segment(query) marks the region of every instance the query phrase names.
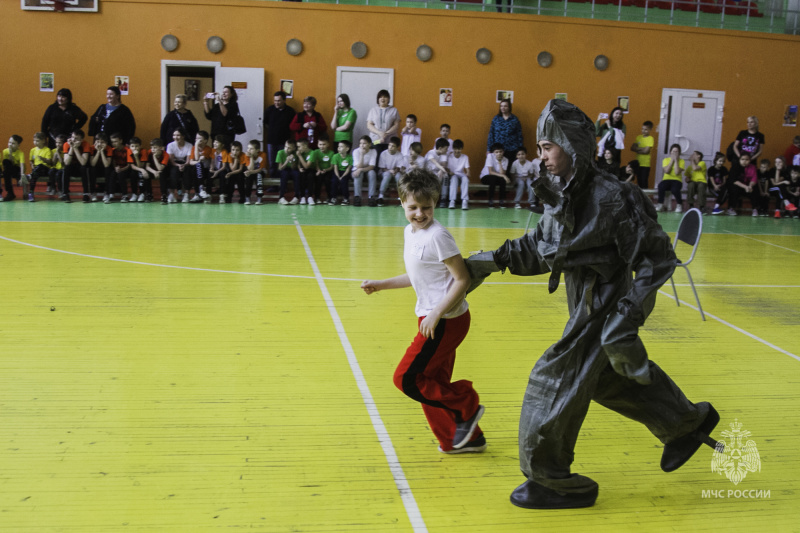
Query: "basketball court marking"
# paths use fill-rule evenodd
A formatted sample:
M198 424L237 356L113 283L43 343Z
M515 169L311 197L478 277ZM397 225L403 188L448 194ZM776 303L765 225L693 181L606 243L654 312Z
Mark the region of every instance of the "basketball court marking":
M705 316L712 318L724 325L733 329L738 332L759 342L777 351L795 359L795 360L800 361L800 357L777 346L722 319L704 310ZM699 312L698 308L683 300L679 299L678 300L681 304L694 310ZM659 289L658 293L675 301L674 295L669 294Z
M416 533L427 533L427 528L423 519L394 448L387 430L381 418L367 383L339 316L300 224L293 214L294 223L329 312L342 345L345 351L352 372L387 461L395 483L398 489L413 529Z
M730 230L722 230L726 233L737 236L764 244L772 246L791 252L796 253L800 253L800 251L782 246L745 235L729 231ZM778 235L772 235L775 236L780 236Z

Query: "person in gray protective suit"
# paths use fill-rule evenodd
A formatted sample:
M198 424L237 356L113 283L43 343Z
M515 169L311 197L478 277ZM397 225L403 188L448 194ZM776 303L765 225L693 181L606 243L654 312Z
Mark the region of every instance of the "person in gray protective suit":
M561 339L546 350L531 372L521 411L519 431L520 468L528 480L512 492L511 503L524 508L541 509L589 507L594 504L598 494L597 482L570 471L576 441L591 400L645 425L665 446L661 461L663 471L679 469L704 442L714 447L717 443L708 436L719 421L719 415L710 403L691 403L670 377L649 358L638 333L654 306L657 290L669 279L678 263L669 238L657 222L656 210L639 188L600 171L594 165L595 139L593 122L578 107L560 100L550 100L539 118L537 134L543 169L534 185L537 196L545 203L545 211L535 231L507 242L495 251L479 253L466 260L474 289L492 272L509 270L512 274L529 276L550 272L549 293L555 292L564 274L570 316Z

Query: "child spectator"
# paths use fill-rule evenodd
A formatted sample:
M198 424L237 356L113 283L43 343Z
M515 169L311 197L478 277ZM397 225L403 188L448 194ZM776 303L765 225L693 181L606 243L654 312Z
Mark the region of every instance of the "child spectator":
M781 218L782 212L788 213L790 215L797 211L797 207L788 200L787 188L790 184L790 178L786 166L786 160L782 157L776 157L774 168L769 171L770 180L769 181L769 191L771 195L775 197L775 218Z
M210 136L205 130L201 130L196 134L189 158L189 165L194 168L195 172L192 180L196 193L190 201L192 203L198 203L202 201L210 204L210 195L207 190L210 189L210 179L211 165L214 158L214 151L208 144Z
M758 199L757 206L753 206L757 211L759 216L766 217L768 215L770 196L769 190L770 172L770 161L764 157L759 163L757 171L757 185L755 189Z
M637 176L637 181L640 188L647 189L649 185L649 179L651 163L651 152L654 146L654 139L650 134L654 124L650 121L645 121L642 126L641 134L637 136L635 141L631 148L637 155L637 159L639 166Z
M447 141L448 145L447 155L452 154L453 150L453 146L454 140L450 139L451 127L450 125L445 123L440 126L440 136L435 140L437 141L441 139ZM436 149L436 141L433 148Z
M639 169L640 167L638 160L631 160L626 166L620 179L627 183L637 183Z
M707 171L706 164L703 160L703 154L695 150L689 160L689 166L685 169L686 183L688 184L687 195L687 200L688 208L690 209L696 206L702 213L706 213L707 193Z
M333 183L332 182L334 176L332 162L335 152L330 149L331 144L327 134L321 134L318 143L318 148L313 154L314 165L316 170L314 180L314 198L316 203L320 203L323 183L326 190L329 205L334 205L333 201L335 197L332 190Z
M447 168L450 175L449 209L455 209L458 191L460 186L462 206L462 210L468 210L469 196L470 166L468 156L463 153L464 144L462 140L458 139L453 142L453 152L448 158L448 163Z
M300 139L297 143L298 168L300 185L299 194L300 198L299 205L316 205L313 196L313 184L314 176L316 171L313 163L311 146L308 139Z
M711 195L715 197L715 204L712 210L713 215L721 214L725 212L722 207L728 200L729 193L728 178L728 170L724 165L726 158L725 153L717 152L714 157L714 165L708 171L708 190Z
M658 185L657 189L658 193L656 211L672 211L669 205L664 205L666 191L670 191L676 201L675 213L682 213L682 175L685 169L685 161L680 158L681 153L681 149L678 144L674 144L670 147L669 156L662 160L662 166L664 173L662 180Z
M610 174L619 179L620 177L620 169L618 161L619 153L615 148L610 147L606 147L602 154L602 158L598 159L597 168L602 171Z
M794 137L792 143L786 150L784 154L784 158L785 162L788 166L800 165L800 135Z
M323 116L315 110L317 102L316 98L312 96L306 96L303 101L303 112L295 115L292 120L289 127L291 131L295 133L295 140L308 139L310 147L316 148L319 135L327 131L327 125Z
M410 114L406 117L405 126L401 131L402 142L400 151L403 156L409 158L412 143L421 143L421 130L417 126L417 118L415 114Z
M67 142L63 147L65 167L61 187L62 194L61 199L67 203L72 203L69 195L70 189L70 179L74 176L79 176L82 182L84 201L89 197L91 202L97 202L96 187L96 182L94 174L90 169L90 157L92 150L92 146L85 140L85 133L81 130L74 130Z
M405 157L400 153L400 149L402 142L400 138L394 136L389 139L388 149L381 153L379 160L379 168L382 177L377 202L377 206L383 206L385 202L385 196L392 179L394 179L396 186L405 170Z
M800 166L795 165L790 168L790 178L789 183L786 187L786 199L791 205L796 206L800 205ZM793 213L795 218L800 218L800 209L796 209L788 212Z
M54 163L53 151L47 144L48 140L46 134L42 132L38 132L34 134L34 148L30 149L29 157L31 169L27 198L29 202L35 202L34 195L36 184L40 178L45 178L50 182Z
M494 205L493 200L495 187L499 185L499 192L498 199L500 208L504 208L505 190L505 185L511 183L510 179L507 174L509 163L508 159L504 155L504 149L502 144L496 143L491 146L484 166L481 172L480 178L482 183L489 186L488 195L488 207L493 209Z
M158 180L161 193L161 204L176 203L176 198L172 193L168 199L170 166L169 165L169 156L166 152L162 138L153 138L150 143L150 150L148 154L146 168L149 176L147 181L151 183L154 180ZM148 188L152 191L152 185Z
M16 197L13 187L12 179L16 179L20 184L24 181L25 169L25 158L23 152L19 149L23 139L20 135L12 135L8 142L8 148L3 150L2 155L2 163L3 179L7 193L4 201L13 201Z
M102 177L104 181L104 187L106 191L103 198L103 203L108 204L111 202L113 194L108 193L112 186L114 170L113 165L113 158L114 150L112 146L109 146L109 139L105 132L99 132L94 137L94 144L90 151L90 155L88 167L88 171L93 177L93 182L97 184L98 177ZM92 201L87 194L83 194L83 203L88 203Z
M192 186L192 177L194 169L189 163L193 145L186 141L186 133L181 127L173 131L173 141L167 145L166 151L169 156L170 168L170 185L171 193L177 202L177 190L182 187L183 193L181 203L189 203L189 191ZM168 203L176 203L171 201Z
M361 205L362 183L364 175L367 175L368 179L369 207L373 207L377 206L377 200L375 196L377 192L377 176L376 172L377 160L377 154L376 150L372 148L372 141L370 137L366 135L360 138L359 143L359 147L354 150L352 154L353 168L352 173L354 185L354 192L353 205L357 207Z
M536 198L533 191L532 183L538 176L537 168L541 161L537 158L532 161L527 160L527 148L521 147L517 152L516 159L511 166L509 174L516 181L515 208L520 210L522 207L521 202L523 193L526 189L528 193L528 198L529 208L533 208L536 202Z
M421 403L429 425L438 441L440 453L483 452L486 448L486 441L478 424L484 410L470 381L464 380L451 383L456 350L468 333L470 317L465 295L470 279L460 252L451 234L433 216L439 193L439 180L432 173L416 169L400 180L398 191L408 224L404 231L404 257L407 273L385 280L366 280L360 285L367 295L382 290L413 287L417 297L415 312L418 318L418 333L394 373L394 383L404 394Z
M54 162L52 171L50 175L51 179L48 183L47 195L55 195L59 187L63 187L63 175L66 167L65 160L64 145L66 144L68 137L64 134L57 134L55 138L56 146L53 150L53 160Z
M142 202L152 202L152 184L149 178L149 174L146 168L148 153L141 147L142 141L137 137L132 137L129 143L129 153L128 162L131 168L131 181L133 184L134 178L137 182L137 188L139 194L135 201Z
M233 197L234 189L237 188L239 192L239 204L244 203L245 192L244 189L244 172L247 166L246 159L241 142L234 140L231 144L231 149L226 162L228 167L228 171L225 175L225 179L227 194L231 203L233 203ZM224 197L220 196L220 204L225 204Z
M110 137L112 148L112 165L113 171L111 181L107 180L107 194L114 195L115 189L119 189L121 196L120 203L128 203L127 192L127 181L130 175L129 150L124 141L121 134L117 133L112 133ZM131 201L135 202L138 196L136 189L136 176L131 179L131 190L132 188Z
M408 157L406 163L406 173L407 173L415 169L424 169L426 166L425 158L421 155L424 149L422 144L419 142L415 142L410 145Z
M352 170L353 164L352 158L349 154L351 145L348 141L340 141L337 147L337 152L332 159L332 164L334 175L332 179L330 204L335 206L338 202L345 206L349 203L348 180Z
M450 147L449 141L444 138L438 138L435 143L434 149L430 150L425 157L426 165L426 169L431 172L440 180L441 186L441 197L439 207L447 207L447 196L449 192L449 176L447 168L448 154Z
M280 179L279 198L278 203L282 205L296 205L299 201L298 195L300 194L300 179L298 169L297 142L293 140L287 140L284 146L284 150L280 150L276 156L276 161L280 175ZM285 199L285 195L287 190L287 185L290 178L292 179L294 190L294 197L290 202Z
M214 180L217 180L217 192L221 195L220 198L221 203L224 203L224 197L226 184L225 180L225 176L229 170L227 164L229 154L226 148L226 136L222 135L218 135L214 138L213 145L213 152L207 189L210 193Z
M757 171L755 165L751 163L751 158L748 153L742 152L738 159L739 165L732 167L729 178L729 207L728 214L732 216L738 215L736 210L742 206L741 197L746 196L750 201L752 208L752 216L758 216L757 207L759 201L759 197L757 189Z
M255 183L257 200L254 205L262 205L264 192L263 181L267 173L267 155L261 151L261 146L259 140L251 140L248 144L248 148L245 160L246 169L243 173L245 182L243 188L245 205L250 205L250 197L252 193L253 186Z

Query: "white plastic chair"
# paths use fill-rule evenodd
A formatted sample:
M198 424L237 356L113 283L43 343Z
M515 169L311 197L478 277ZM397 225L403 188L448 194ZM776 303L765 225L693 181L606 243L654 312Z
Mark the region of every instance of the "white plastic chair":
M702 214L697 208L693 208L684 213L682 218L673 244L673 248L677 253L678 243L682 242L692 247L691 254L686 262L678 258L678 266L683 267L686 272L697 303L698 308L703 321L706 321L705 316L691 275L688 266L694 259L702 232ZM676 304L680 306L673 275L670 279L675 297Z

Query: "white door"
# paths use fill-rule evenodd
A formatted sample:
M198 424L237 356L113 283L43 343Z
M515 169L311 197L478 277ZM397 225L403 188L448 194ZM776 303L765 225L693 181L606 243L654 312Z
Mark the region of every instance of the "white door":
M265 80L264 68L258 68L216 67L215 72L215 89L218 93L226 86L232 86L237 94L240 112L245 121L246 133L236 136L236 140L242 143L246 151L246 145L250 140L257 139L263 143L264 80Z
M357 112L357 119L354 131L354 143L357 147L358 140L361 136L369 134L366 124L369 110L377 105L377 93L384 88L392 95L391 104L394 105L394 69L377 68L344 67L340 66L337 69L337 85L336 94L347 94L351 102L351 107ZM330 116L325 118L330 121Z
M672 144L680 144L682 159L688 159L694 151L699 151L704 155L704 160L709 168L713 165L714 154L720 149L725 92L721 91L708 91L677 89L662 89L662 96L657 157L651 164L656 167L656 183L660 182L663 175L661 161L667 155Z

